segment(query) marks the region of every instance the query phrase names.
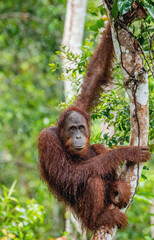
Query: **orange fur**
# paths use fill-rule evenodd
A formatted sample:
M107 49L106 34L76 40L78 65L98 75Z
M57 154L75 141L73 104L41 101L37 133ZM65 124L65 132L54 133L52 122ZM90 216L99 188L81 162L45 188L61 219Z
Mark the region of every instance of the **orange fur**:
M83 84L81 93L78 97L74 105L65 110L60 116L56 126L46 129L41 132L38 140L39 156L39 167L42 178L47 182L49 188L56 197L66 205L69 206L81 221L83 226L87 229L96 230L102 226L112 227L116 225L120 228L123 228L127 223L127 218L125 214L120 212L119 208L123 207L128 202L130 194L129 186L121 179L117 179L116 171L123 161L124 160L131 164L149 160L150 153L141 147L121 147L117 149L108 149L100 144L90 145L90 117L87 111L90 111L94 106L98 104L102 90L102 86L107 85L111 80L111 68L113 57L113 48L110 27L109 25L87 68L87 73ZM86 118L89 135L87 139L86 149L78 155L71 147L71 138L65 143L63 139L64 133L64 122L72 111L76 111ZM113 203L117 207L114 209L110 209Z
M71 208L73 212L75 212L77 216L81 221L84 228L92 230L96 230L103 225L105 226L112 227L116 225L120 228L123 228L127 223L127 218L125 214L120 212L119 208L124 207L128 202L130 195L129 185L121 179L117 180L116 170L125 159L131 164L149 160L150 155L148 151L143 151L141 147L137 147L133 146L129 147L121 147L117 149L108 149L101 145L96 145L90 146L88 140L88 147L84 155L82 154L76 155L71 148L71 152L69 146L71 139L67 143L68 149L64 146L61 138L59 126L54 127L45 129L41 133L38 140L39 156L39 167L42 178L47 182L50 189L58 199ZM111 203L118 207L115 209L110 209ZM117 190L118 194L118 198L115 199L114 195Z

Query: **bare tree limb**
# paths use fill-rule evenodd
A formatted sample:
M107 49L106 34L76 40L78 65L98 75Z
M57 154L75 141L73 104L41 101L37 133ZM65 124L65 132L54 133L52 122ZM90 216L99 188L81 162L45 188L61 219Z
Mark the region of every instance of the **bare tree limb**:
M12 12L10 13L4 13L0 15L0 19L4 20L10 18L20 18L23 20L21 21L26 21L27 19L31 19L38 22L43 23L43 20L40 18L39 18L32 14L27 12Z

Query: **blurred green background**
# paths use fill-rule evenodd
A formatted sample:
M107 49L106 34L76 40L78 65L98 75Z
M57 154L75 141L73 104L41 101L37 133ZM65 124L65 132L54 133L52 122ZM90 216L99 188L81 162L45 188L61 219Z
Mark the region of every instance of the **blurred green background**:
M57 104L64 100L63 82L59 80L61 69L53 72L50 70L49 63L55 64L60 61L60 57L54 52L59 51L62 37L65 17L66 0L29 0L25 1L17 0L1 0L0 3L0 239L4 240L11 239L38 239L43 240L63 235L65 223L64 216L65 209L53 197L49 192L46 186L40 179L38 168L38 162L37 139L40 131L47 126L55 123L59 115ZM96 133L92 135L92 142L97 142L101 141L109 146L116 145L119 140L121 145L129 143L129 131L130 129L128 100L121 85L122 73L116 64L115 78L120 83L110 96L110 102L107 95L104 95L104 101L102 105L103 112L99 109L97 113L93 113L92 117L96 123L93 127ZM152 185L154 179L151 162L145 167L138 191L131 207L128 212L129 220L129 227L122 232L118 232L117 239L131 239L139 240L144 239L148 240L152 239L150 231L150 210L152 199ZM84 66L82 74L85 70L86 65L92 50L90 42L97 41L97 36L101 26L99 18L99 12L104 13L104 9L98 9L96 1L88 0L88 6L85 27L85 40L91 33L94 39L84 41L85 47L83 50ZM99 122L98 118L105 116L105 121L113 126L113 120L111 112L118 106L120 106L119 114L114 124L115 130L115 135L111 138L106 134L103 139L100 136ZM150 128L149 143L152 150L152 126L153 122L152 111L152 77L149 72L149 88L151 93L150 102ZM148 43L141 38L147 39L145 36L145 29L137 32L138 38L148 54ZM153 30L153 23L150 14L147 23L148 28ZM123 120L119 117L123 115Z

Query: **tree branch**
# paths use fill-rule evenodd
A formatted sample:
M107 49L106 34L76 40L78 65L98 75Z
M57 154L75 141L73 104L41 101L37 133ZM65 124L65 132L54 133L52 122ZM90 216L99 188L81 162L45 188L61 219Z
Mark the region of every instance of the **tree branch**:
M31 19L40 23L43 23L43 19L39 18L35 16L30 13L26 12L12 12L10 13L5 13L0 15L0 19L4 20L10 18L20 18L23 20L21 21L26 21L27 19Z
M128 29L126 25L122 23L119 19L116 19L116 22L118 22L120 26L124 29L136 40L139 47L141 51L148 66L153 76L154 76L154 71L153 71L151 66L145 54L143 49L136 36Z

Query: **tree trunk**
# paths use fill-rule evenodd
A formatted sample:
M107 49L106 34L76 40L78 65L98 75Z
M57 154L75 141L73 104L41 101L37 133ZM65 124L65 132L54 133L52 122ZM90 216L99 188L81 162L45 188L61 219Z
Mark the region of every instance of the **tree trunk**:
M67 0L67 6L65 19L65 23L63 36L62 45L66 47L65 50L69 49L73 54L80 54L80 48L82 44L84 29L85 18L86 14L87 0ZM76 235L80 235L80 239L86 239L86 234L84 233L82 234L80 223L69 213L66 213L66 230L69 234L70 239L75 240L75 239L79 239ZM70 68L72 69L76 67L76 66L71 63L64 55L62 59L63 70L64 78L64 86L65 96L66 102L70 102L69 101L74 95L74 90L71 84L71 81L68 80L68 75L65 71Z
M117 22L113 19L105 1L104 2L105 7L112 26L112 34L115 51L117 59L123 71L124 79L124 85L130 100L130 114L131 126L130 145L147 145L148 137L149 120L148 109L148 80L146 72L143 66L142 59L139 51L135 49L133 44L132 37L129 32L123 28L119 21ZM138 183L142 172L143 164L142 163L129 167L124 165L121 176L127 180L131 187L131 197L128 206L121 211L125 212L129 206L132 201L135 194ZM92 240L113 240L116 234L117 228L110 229L104 228L102 225L102 229L96 232L92 238Z
M72 53L76 54L80 54L80 48L82 44L84 29L85 18L86 14L87 0L68 0L67 2L67 6L65 20L64 32L63 35L62 46L66 46L66 50L69 49ZM69 67L73 68L73 64L69 61L64 56L62 60L64 77L64 87L66 100L68 101L73 97L74 93L71 83L67 78L68 76L66 72L66 70L70 68Z

